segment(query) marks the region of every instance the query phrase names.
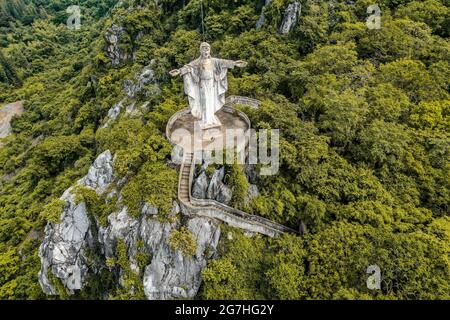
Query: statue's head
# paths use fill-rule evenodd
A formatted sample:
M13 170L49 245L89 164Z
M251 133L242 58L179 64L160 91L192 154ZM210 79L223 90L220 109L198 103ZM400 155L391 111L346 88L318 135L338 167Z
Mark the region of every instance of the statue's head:
M200 53L202 58L210 58L211 50L210 45L206 42L202 42L200 46Z

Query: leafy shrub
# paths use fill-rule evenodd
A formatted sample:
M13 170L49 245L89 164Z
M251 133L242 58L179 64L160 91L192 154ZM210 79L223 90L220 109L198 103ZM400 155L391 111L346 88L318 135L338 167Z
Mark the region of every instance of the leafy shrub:
M196 240L193 234L185 227L181 227L180 230L175 230L170 234L169 244L173 250L179 250L186 256L191 256L195 255L197 249L197 245Z

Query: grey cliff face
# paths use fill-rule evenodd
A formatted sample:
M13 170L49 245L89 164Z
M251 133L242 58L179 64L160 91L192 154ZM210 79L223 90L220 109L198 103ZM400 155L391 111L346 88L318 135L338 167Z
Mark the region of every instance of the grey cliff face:
M264 24L266 19L264 13L265 12L261 12L261 14L256 24L256 29L259 30L261 29ZM262 9L262 10L270 4L272 0L265 0L265 3L263 8Z
M131 55L126 52L122 52L124 51L120 49L120 42L122 35L125 31L124 31L123 27L116 24L112 24L105 36L106 44L107 42L106 49L106 55L111 61L111 65L115 66L120 64L122 62L131 59Z
M232 192L230 188L225 184L223 182L225 171L224 167L215 170L211 177L209 182L205 171L202 168L202 170L196 179L194 179L192 190L192 194L194 198L201 199L210 199L218 201L225 204L229 204L231 200L232 196Z
M228 205L230 203L232 196L232 191L228 186L223 183L223 181L225 174L225 168L223 167L214 172L211 178L211 180L206 193L208 199L212 199Z
M193 184L192 191L192 196L199 199L206 199L206 194L208 186L208 181L206 173L203 170L198 177L195 180Z
M44 292L50 295L59 294L51 280L54 277L58 278L71 295L85 287L90 276L95 276L98 268L107 268L103 265L93 267L89 264L87 255L88 251L95 248L104 260L114 257L117 240L123 239L127 247L131 270L137 273L142 272L144 291L148 299L195 298L201 283L201 272L208 260L216 255L220 234L219 223L208 218L191 215L188 208L184 208L183 212L186 216L182 223L176 216L182 211L177 202L173 202L169 222L157 218L158 208L147 203L143 206L140 216L136 218L129 215L127 207L123 205L109 215L107 226L102 226L90 216L85 203L77 203L72 188L68 188L60 199L66 202L59 223L48 223L45 230L45 237L39 251L41 262L41 269L39 273L39 281ZM117 190L110 191L110 186L114 182L113 157L108 150L97 157L86 176L79 180L77 184L93 189L99 194L117 194ZM183 225L196 237L197 250L194 256L184 256L181 251L172 249L168 243L173 231ZM135 258L139 250L149 254L151 259L141 271ZM117 286L121 280L117 278Z
M108 218L109 224L108 228L99 228L99 241L102 245L103 252L106 258L113 258L115 245L118 239L123 239L127 245L132 271L141 272L134 258L138 250L137 245L138 241L142 241L146 252L152 257L151 262L145 267L143 281L144 291L147 298L152 300L159 299L194 298L199 290L201 282L201 271L206 266L208 259L216 255L220 234L220 228L217 223L207 218L199 217L190 217L185 225L196 238L197 250L195 256L191 257L184 256L180 251L174 251L169 245L169 240L172 232L181 226L179 221L171 222L163 222L154 217L157 208L146 205L142 211L142 215L137 219L129 216L125 207L119 212L111 214ZM171 212L177 213L181 210L175 201Z
M188 230L196 237L197 247L195 255L191 257L186 257L179 251L174 252L168 245L167 240L174 226L173 224L161 223L155 220L149 222L145 227L150 235L145 241L148 247L157 248L153 253L153 258L151 264L146 267L144 275L144 287L145 293L148 299L194 298L197 293L201 283L201 271L206 265L208 259L213 257L216 253L220 235L220 229L217 223L209 219L201 217L194 217L188 221L187 226Z
M296 1L296 2L289 4L286 9L285 12L283 20L279 29L279 33L282 34L287 34L293 30L297 23L299 17L301 13L301 6L300 2Z
M45 238L39 250L39 254L41 261L41 269L39 273L39 281L43 289L46 294L57 294L56 290L51 283L49 279L49 272L61 280L62 284L72 293L76 290L80 290L83 286L88 272L86 253L86 249L92 246L94 241L90 227L91 225L85 203L76 203L75 196L71 187L64 192L60 199L65 202L65 206L58 224L48 223L45 229ZM104 153L100 154L91 167L87 175L78 181L78 185L94 189L99 194L105 191L113 179L112 156L109 151L105 151Z
M13 116L17 116L22 114L24 110L22 101L18 101L13 103L5 105L4 107L0 107L0 139L6 137L11 134L12 129L11 127L11 123L10 123L13 117Z
M137 116L141 115L148 110L148 101L141 106L137 105L135 97L137 94L145 90L146 97L156 94L160 91L160 88L154 77L154 72L151 66L154 62L152 59L152 62L135 75L135 80L124 80L123 85L124 93L128 96L112 106L108 111L107 116L104 121L102 128L107 128L118 118L123 109L125 109L125 116Z
M89 230L89 221L84 203L76 205L74 202L73 195L68 192L61 199L67 201L66 206L62 215L61 223L56 225L48 224L45 229L45 236L44 241L40 248L39 254L41 258L42 266L39 276L39 281L43 289L46 294L58 294L50 282L48 278L48 272L52 272L54 276L60 279L66 288L71 292L82 288L87 272L84 243L92 241L92 236Z
M125 80L123 84L125 92L126 93L128 97L133 98L140 92L143 90L144 86L148 84L149 83L154 83L155 81L154 76L155 78L155 74L151 66L154 62L154 60L152 60L151 64L143 68L143 69L140 73L136 75L134 81L132 80Z
M113 172L113 158L109 150L107 150L98 156L89 170L87 175L78 181L78 185L79 184L93 189L99 194L105 193L106 189L114 179Z
M107 228L101 227L99 228L98 239L101 244L102 253L104 254L106 258L110 258L114 257L114 252L117 239L123 239L127 244L131 244L136 241L137 237L137 228L140 222L138 219L135 219L128 215L128 211L126 207L124 207L118 212L114 212L108 216L108 222L109 224Z

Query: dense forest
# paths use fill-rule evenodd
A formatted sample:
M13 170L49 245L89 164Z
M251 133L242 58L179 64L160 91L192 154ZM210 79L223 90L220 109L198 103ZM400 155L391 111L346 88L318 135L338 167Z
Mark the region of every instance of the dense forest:
M85 174L98 154L108 149L114 154L117 174L129 177L121 192L132 213L147 198L162 208L169 206L176 197L177 171L166 163L172 149L164 135L165 125L173 113L187 106L180 79L171 79L167 72L197 57L199 44L205 40L211 43L214 56L248 61L247 68L233 70L229 77L229 93L262 100L259 109L243 108L256 129L280 129L280 171L277 175L258 177L259 196L244 204L245 190L233 196L233 206L299 230L301 223L306 228L303 235L285 235L273 239L257 235L250 237L235 229L233 238L221 237L218 259L210 260L202 275L203 279L199 299L450 299L450 0L377 0L381 10L381 29L370 29L366 27L367 7L373 4L372 0L343 1L301 0L301 13L295 29L281 36L279 27L289 0L272 0L268 6L258 0L123 0L78 0L82 15L80 30L67 29L67 7L75 3L68 0L0 0L0 105L23 100L25 112L12 120L12 134L1 140L0 153L0 299L47 299L36 278L40 267L38 250L47 221L57 221L61 210L58 199L64 191ZM151 64L155 80L135 97L138 104L148 103L148 110L141 116L120 118L109 127L102 126L109 109L123 98L123 82ZM77 296L83 298L103 298L106 292L112 298L138 298L125 284L107 285L103 289L91 287ZM114 25L123 26L119 47L120 57L115 63L107 52L106 36ZM378 264L382 273L381 290L368 290L366 268ZM109 207L99 204L91 211L104 223ZM262 11L266 19L261 28L255 28ZM238 178L230 182L236 189L245 188ZM63 291L58 298L68 298ZM223 226L224 235L230 227Z

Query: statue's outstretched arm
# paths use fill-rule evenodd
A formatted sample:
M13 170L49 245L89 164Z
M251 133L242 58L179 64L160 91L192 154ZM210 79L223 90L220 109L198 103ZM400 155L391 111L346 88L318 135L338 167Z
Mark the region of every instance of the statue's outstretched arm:
M238 61L234 61L235 65L236 66L242 68L247 66L249 64L245 61L241 60L236 60Z
M237 60L237 61L222 59L217 59L219 60L222 67L230 69L234 68L235 66L238 67L243 67L247 66L247 62L246 62L242 60Z
M173 77L180 75L181 71L180 73L180 69L176 69L169 71L169 74Z
M200 79L199 78L195 71L194 73L194 68L192 65L188 64L179 69L175 69L169 72L170 75L174 77L179 75L183 76L186 74L190 73L193 81L195 82L199 82Z
M179 75L183 76L184 74L192 72L192 67L188 64L179 69L175 69L170 71L169 74L174 77Z

